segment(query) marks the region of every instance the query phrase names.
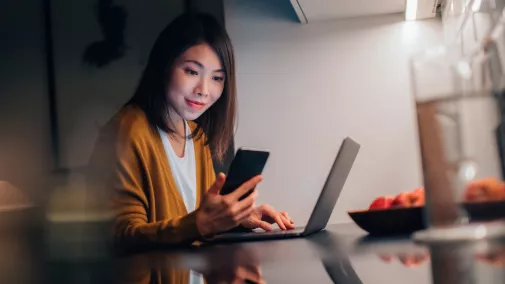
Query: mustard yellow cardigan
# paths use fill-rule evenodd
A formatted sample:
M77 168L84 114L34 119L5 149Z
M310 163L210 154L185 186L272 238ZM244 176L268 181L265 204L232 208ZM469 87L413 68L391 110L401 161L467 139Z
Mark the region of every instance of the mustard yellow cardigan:
M89 164L88 185L91 189L108 192L114 209L113 232L114 240L116 245L127 246L164 244L169 245L179 245L190 244L203 238L197 229L195 212L188 214L182 198L176 186L158 130L150 125L145 114L139 107L131 106L125 106L102 128L96 143ZM213 184L215 177L210 150L204 143L205 137L198 140L194 139L197 184L196 209L199 205L201 197L206 190ZM189 125L192 130L197 126L191 121Z

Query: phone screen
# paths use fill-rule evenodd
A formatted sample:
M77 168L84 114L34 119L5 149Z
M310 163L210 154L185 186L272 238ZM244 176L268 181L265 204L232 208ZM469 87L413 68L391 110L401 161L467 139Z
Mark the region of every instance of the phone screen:
M265 150L256 150L240 148L237 152L230 166L226 181L221 191L223 195L231 193L245 182L254 177L261 174L269 156L269 152ZM247 194L243 195L240 199L241 200L245 198L255 190L251 189Z

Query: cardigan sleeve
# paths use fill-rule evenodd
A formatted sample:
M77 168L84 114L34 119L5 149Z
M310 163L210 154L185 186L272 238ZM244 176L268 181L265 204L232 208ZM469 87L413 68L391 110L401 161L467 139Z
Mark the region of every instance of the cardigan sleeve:
M113 228L113 236L115 245L121 248L160 244L169 245L188 245L204 237L199 233L196 223L196 211L180 217L148 223L148 204L149 193L145 191L147 186L146 174L149 170L146 160L150 159L145 140L135 134L131 127L124 127L120 124L117 130L103 132L98 140L90 164L92 185L110 191L111 205L114 213Z
M204 146L205 156L205 167L207 171L208 180L207 185L205 190L207 190L212 186L216 179L216 175L213 163L212 155L210 149L211 148L207 145Z
M112 187L115 193L112 197L113 204L116 212L115 225L116 239L128 243L146 243L178 244L191 243L201 237L198 231L196 223L196 211L184 216L168 220L164 220L153 223L148 223L147 212L147 198L142 186L142 172L149 170L144 168L141 161L142 152L136 144L130 145L117 150L119 151L117 167L112 176Z

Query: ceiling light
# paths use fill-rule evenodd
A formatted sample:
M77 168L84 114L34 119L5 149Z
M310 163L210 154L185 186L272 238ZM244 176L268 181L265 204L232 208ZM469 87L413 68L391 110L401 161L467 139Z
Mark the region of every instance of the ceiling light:
M417 18L418 0L408 0L406 1L406 5L405 16L406 20L414 20Z
M432 18L436 17L436 11L435 6L440 0L406 0L405 13L405 19L409 21L412 20L416 20Z

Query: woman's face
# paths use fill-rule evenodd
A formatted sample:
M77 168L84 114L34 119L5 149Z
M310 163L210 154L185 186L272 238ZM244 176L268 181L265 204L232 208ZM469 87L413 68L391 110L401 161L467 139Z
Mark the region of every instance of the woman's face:
M167 93L168 101L175 112L182 118L188 120L195 120L217 101L223 93L225 77L224 69L218 56L208 44L204 43L192 47L186 50L176 61L172 70L170 80L167 89Z

